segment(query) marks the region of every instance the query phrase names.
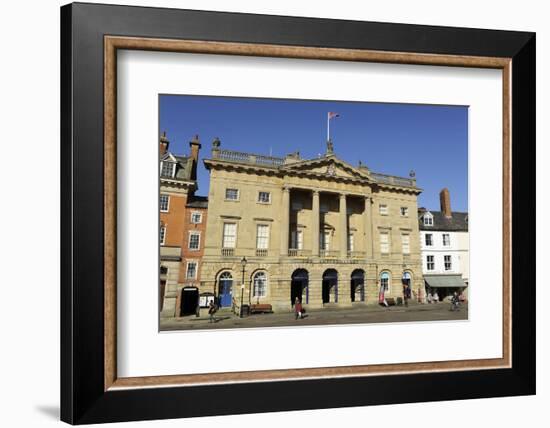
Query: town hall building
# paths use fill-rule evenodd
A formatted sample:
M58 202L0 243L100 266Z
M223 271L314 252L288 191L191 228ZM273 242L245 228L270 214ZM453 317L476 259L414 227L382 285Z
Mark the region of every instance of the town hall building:
M325 154L313 159L302 159L297 151L283 158L226 150L216 138L210 158L203 161L211 176L203 254L200 263L200 293L213 293L222 307L239 308L243 305L269 304L274 312L289 311L297 298L307 308L348 307L377 303L382 288L386 297L399 297L403 295L403 283L409 284L413 290L424 287L417 208L417 198L421 191L412 172L409 177L398 177L374 172L362 164L353 166L338 157L329 140Z

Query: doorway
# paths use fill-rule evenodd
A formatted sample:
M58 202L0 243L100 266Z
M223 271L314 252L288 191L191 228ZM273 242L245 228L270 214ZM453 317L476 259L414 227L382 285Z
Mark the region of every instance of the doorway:
M219 278L219 303L218 301L220 307L231 307L232 303L232 290L233 280L232 276L230 272L223 272Z
M196 313L198 303L199 295L198 288L194 287L185 287L182 289L181 302L181 316L188 315Z
M357 269L352 272L351 279L351 302L365 302L365 288L364 284L365 280L364 281L365 274L362 269Z
M323 273L322 284L322 298L324 304L329 303L338 303L338 272L334 269L328 269Z
M297 297L301 303L306 304L308 303L309 295L309 291L308 287L309 279L308 271L304 269L298 269L293 272L291 279L291 284L290 295L291 305L292 307L295 303Z

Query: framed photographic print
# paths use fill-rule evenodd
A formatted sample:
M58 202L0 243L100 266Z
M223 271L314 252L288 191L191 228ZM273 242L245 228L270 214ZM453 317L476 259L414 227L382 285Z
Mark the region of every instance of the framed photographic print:
M76 4L61 7L62 93L62 289L61 314L62 420L75 424L535 394L535 210L535 35L531 33L88 4Z

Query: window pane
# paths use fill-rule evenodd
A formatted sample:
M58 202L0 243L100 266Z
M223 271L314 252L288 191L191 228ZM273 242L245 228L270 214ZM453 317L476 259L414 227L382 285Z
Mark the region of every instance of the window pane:
M160 195L160 210L164 212L168 211L169 201L169 195Z
M390 248L389 243L389 234L387 233L380 233L380 251L383 253L389 253Z
M199 249L200 241L200 234L196 233L191 233L189 239L189 249Z
M202 214L200 213L192 213L191 218L191 222L194 223L201 223L202 219Z
M260 191L258 195L258 202L265 203L269 203L270 201L270 192L264 192Z
M256 248L259 249L267 249L268 247L269 235L269 226L267 225L257 225L257 239Z
M409 235L404 235L406 234L402 235L402 250L404 254L409 254L410 252L410 239Z
M256 297L262 297L266 295L267 281L267 277L265 273L266 272L259 272L254 276L253 295Z
M187 267L187 274L186 276L189 280L190 279L196 278L196 273L197 263L195 262L188 262Z
M231 200L237 200L238 198L238 189L226 189L225 198Z
M165 161L161 163L161 176L166 177L173 177L173 173L175 164L172 162L169 162Z
M236 224L234 223L224 223L223 236L223 248L235 248L236 238Z
M161 226L160 229L160 244L163 245L164 245L165 241L166 230L166 226Z

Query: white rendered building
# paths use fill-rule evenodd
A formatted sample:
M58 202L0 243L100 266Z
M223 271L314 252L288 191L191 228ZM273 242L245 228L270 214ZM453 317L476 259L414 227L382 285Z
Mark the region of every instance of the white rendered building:
M422 266L426 289L426 293L437 293L440 300L451 295L456 291L466 296L466 291L469 281L469 245L468 212L451 212L449 191L445 188L440 193L441 211L431 211L424 208L419 209L419 223L421 246Z

